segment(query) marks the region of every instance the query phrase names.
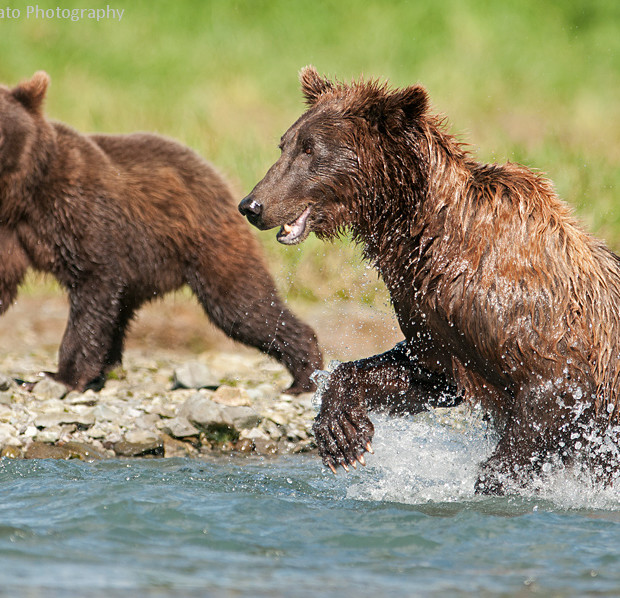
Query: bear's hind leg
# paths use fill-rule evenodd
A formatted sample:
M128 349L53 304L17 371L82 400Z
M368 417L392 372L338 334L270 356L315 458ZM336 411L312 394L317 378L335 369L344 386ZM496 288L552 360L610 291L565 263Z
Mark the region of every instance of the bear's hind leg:
M311 391L315 388L309 376L322 366L322 357L314 331L294 316L278 297L273 280L260 262L237 264L233 262L208 264L204 256L203 261L196 269L189 272L187 282L199 300L211 321L232 339L254 347L283 363L293 376L293 383L286 392L293 394Z
M558 458L564 462L569 461L573 453L572 446L579 435L574 433L583 428L583 423L592 420L594 416L594 404L585 397L591 396L591 390L587 384L579 385L574 383L556 381L550 383L523 389L516 397L514 410L506 423L504 431L493 454L482 466L475 488L477 494L502 495L509 489L526 486L549 459Z

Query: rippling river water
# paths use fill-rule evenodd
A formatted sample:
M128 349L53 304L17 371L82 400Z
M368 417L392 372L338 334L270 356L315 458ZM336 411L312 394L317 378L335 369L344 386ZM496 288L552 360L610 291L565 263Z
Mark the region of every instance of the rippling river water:
M0 461L0 596L166 596L338 596L495 596L534 595L549 596L620 595L620 491L597 489L566 474L557 476L536 492L503 498L483 498L472 495L477 463L492 449L493 440L478 423L448 424L434 417L378 421L374 456L368 457L368 467L347 476L325 473L316 457L293 456L274 460L147 460L98 462Z

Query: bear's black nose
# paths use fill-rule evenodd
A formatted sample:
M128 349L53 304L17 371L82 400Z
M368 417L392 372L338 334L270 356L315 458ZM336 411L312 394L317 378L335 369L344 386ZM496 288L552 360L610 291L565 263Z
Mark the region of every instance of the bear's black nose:
M238 207L241 214L247 217L251 221L260 215L262 211L262 204L253 199L252 195L249 195L241 201Z

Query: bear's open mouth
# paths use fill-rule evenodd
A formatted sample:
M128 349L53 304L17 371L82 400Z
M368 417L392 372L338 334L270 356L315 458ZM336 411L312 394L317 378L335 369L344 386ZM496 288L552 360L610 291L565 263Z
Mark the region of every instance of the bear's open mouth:
M308 205L301 214L293 223L282 225L276 236L277 239L280 243L290 245L298 243L304 240L310 232L306 230L306 224L312 208Z

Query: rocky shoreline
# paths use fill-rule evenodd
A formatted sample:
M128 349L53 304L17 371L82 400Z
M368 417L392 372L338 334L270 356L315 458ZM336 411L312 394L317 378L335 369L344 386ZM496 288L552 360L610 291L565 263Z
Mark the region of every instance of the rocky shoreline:
M188 359L159 350L147 353L129 350L125 355L123 368L114 371L101 391L67 392L65 387L46 377L35 376L43 364L53 370L55 357L48 354L8 355L0 360L0 456L7 458L46 458L94 460L98 459L144 457L178 457L209 458L221 454L272 455L313 451L315 447L311 430L315 413L312 393L295 396L283 394L291 380L287 370L262 354L208 352ZM20 379L36 382L31 392L18 383Z

